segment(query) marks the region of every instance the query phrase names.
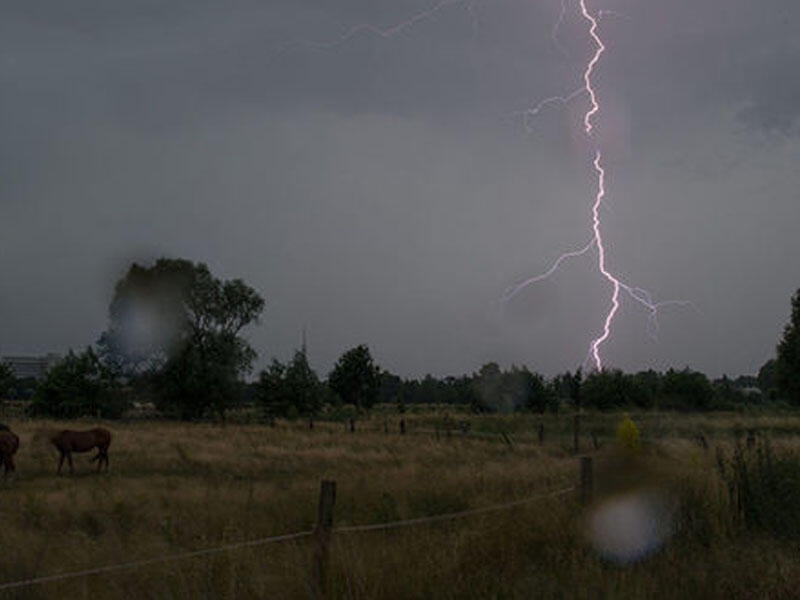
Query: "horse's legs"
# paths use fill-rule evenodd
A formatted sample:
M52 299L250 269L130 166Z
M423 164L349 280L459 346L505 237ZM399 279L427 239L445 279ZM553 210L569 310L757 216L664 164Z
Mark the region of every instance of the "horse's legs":
M98 446L98 452L97 456L93 460L98 460L98 473L104 464L106 472L108 469L109 462L108 453L108 445L105 446Z
M60 454L59 462L57 472L58 476L59 474L60 476L61 472L65 457L65 453L63 451L59 450Z
M70 475L74 473L73 462L71 454L71 452L67 452L66 455L70 471Z

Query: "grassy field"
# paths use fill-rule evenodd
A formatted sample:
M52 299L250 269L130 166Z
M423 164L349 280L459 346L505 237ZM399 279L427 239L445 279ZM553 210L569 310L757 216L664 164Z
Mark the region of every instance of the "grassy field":
M16 420L9 423L21 438L17 477L0 483L0 583L171 554L314 528L320 479L337 481L335 526L388 522L503 503L578 484L578 461L571 451L571 417L477 417L451 413L449 421L469 420L471 434L446 433L445 412L407 415L408 435L398 435L397 415L391 417L385 434L383 415L359 423L354 434L338 423L318 423L311 432L298 423L267 426L140 422L104 424L113 431L110 472L96 475L87 455L75 455L76 475L56 477L57 456L44 439L48 428L86 427L90 424ZM622 567L599 556L585 535L593 508L580 507L573 494L455 520L384 531L334 534L330 551L329 594L337 598L708 598L794 597L800 587L800 546L794 528L800 520L790 506L800 487L799 415L770 413L693 415L647 413L632 416L642 430L642 451L629 455L618 452L613 436L621 415L586 415L582 421L582 451L595 457L597 501L634 489L656 490L668 505L674 524L670 540L660 552L637 564ZM312 539L301 539L2 592L0 598L302 598L310 596ZM759 429L759 447L749 450L736 442L750 427ZM708 451L691 440L700 432L708 439ZM538 444L537 426L545 424L545 444ZM770 500L776 492L790 504ZM596 450L589 433L594 432L600 448Z

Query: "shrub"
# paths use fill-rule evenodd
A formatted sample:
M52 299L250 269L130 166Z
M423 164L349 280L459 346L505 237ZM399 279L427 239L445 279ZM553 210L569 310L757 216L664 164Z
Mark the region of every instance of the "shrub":
M640 432L638 428L631 418L626 414L620 423L617 429L616 436L617 444L621 449L632 452L636 452L640 450Z

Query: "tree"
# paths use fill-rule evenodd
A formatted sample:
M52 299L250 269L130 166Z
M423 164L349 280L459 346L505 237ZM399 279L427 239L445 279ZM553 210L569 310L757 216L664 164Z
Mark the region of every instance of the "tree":
M477 374L473 376L473 386L474 394L472 400L472 410L477 413L492 412L497 412L501 404L502 398L503 373L499 366L496 362L490 362L483 365L480 369Z
M11 389L16 380L14 372L10 365L6 363L0 363L0 403L4 399Z
M261 371L256 388L256 399L261 406L265 416L271 423L276 418L289 416L292 403L285 377L286 366L274 358L269 367Z
M776 359L769 359L759 370L757 380L758 387L761 389L763 395L771 400L775 400L777 397L777 376L778 364Z
M620 407L633 406L643 407L648 405L648 392L646 388L635 376L626 374L619 370L604 370L591 373L584 381L581 388L581 397L585 405L604 410Z
M548 407L553 407L556 395L554 389L548 385L543 376L537 373L532 373L526 369L523 369L522 374L524 385L524 405L526 409L543 414Z
M305 417L312 417L322 408L323 400L322 386L317 375L309 365L306 354L304 350L297 350L285 371L285 386L292 405L298 414Z
M783 336L777 347L777 361L775 373L775 377L779 394L794 404L800 404L800 289L793 296L791 302L791 317L784 329Z
M359 411L370 408L377 399L380 386L380 369L374 363L367 345L360 345L342 354L328 377L328 383L331 389L339 395L344 402L355 405Z
M681 371L669 370L663 375L661 388L662 396L659 402L660 408L668 408L702 410L710 408L714 395L714 389L711 383L703 373L692 371L687 368Z
M642 408L652 408L655 404L656 398L659 394L661 383L661 374L651 369L646 371L641 371L631 376L631 381L635 390L633 400L637 407Z
M4 401L14 385L16 381L16 378L13 369L6 363L0 363L0 409L2 406Z
M575 408L579 409L581 405L581 387L583 380L582 370L579 367L574 374L568 371L561 375L556 376L553 381L553 386L558 396L568 398Z
M211 411L223 416L226 408L238 397L241 386L240 377L250 369L256 353L240 335L242 329L259 318L265 304L257 292L238 279L223 281L213 277L206 265L185 260L161 258L151 268L134 264L117 284L109 310L110 325L99 341L101 357L108 366L128 378L144 375L144 380L155 384L157 405L165 412L185 419L199 417Z
M120 394L119 386L111 370L103 364L96 353L89 347L82 354L77 354L70 350L66 357L51 369L36 390L29 411L34 416L47 416L59 418L75 418L84 416L118 418L128 406Z

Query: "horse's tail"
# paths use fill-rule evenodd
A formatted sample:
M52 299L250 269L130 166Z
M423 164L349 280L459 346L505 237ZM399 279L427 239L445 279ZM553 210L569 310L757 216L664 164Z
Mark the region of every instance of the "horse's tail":
M112 439L111 433L108 429L102 428L97 428L96 430L98 434L99 439L98 440L101 444L107 448L109 447Z

